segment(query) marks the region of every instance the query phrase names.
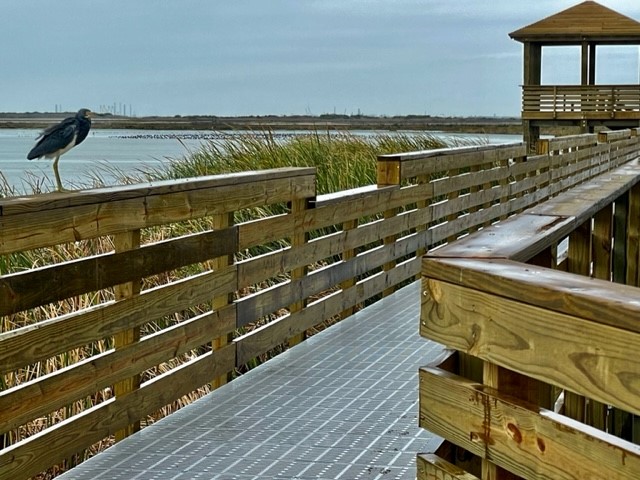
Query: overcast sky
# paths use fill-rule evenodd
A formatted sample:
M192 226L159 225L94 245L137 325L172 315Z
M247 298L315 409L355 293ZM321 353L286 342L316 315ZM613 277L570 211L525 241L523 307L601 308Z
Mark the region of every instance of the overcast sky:
M208 114L212 115L319 114L328 113L386 115L424 114L437 115L519 115L522 77L522 44L509 39L508 33L581 2L559 0L175 0L0 0L0 111L53 111L59 106L69 112L85 106L97 111L104 105L125 105L138 115ZM605 50L598 57L599 83L639 83L638 48L630 46L623 50ZM543 83L579 83L579 51L573 50L544 51ZM599 3L640 21L640 0L602 0Z

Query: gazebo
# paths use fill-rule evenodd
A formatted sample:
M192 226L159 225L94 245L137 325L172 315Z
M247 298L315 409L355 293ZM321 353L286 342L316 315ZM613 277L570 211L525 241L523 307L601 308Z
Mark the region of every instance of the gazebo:
M640 84L610 85L596 85L596 48L602 45L640 45L640 22L616 12L593 1L586 1L510 33L511 38L524 44L524 65L522 103L522 116L524 136L530 151L534 151L536 142L540 135L540 128L544 126L579 126L583 132L593 132L595 127L600 126L616 129L640 126ZM547 46L581 46L581 85L541 85L542 49Z

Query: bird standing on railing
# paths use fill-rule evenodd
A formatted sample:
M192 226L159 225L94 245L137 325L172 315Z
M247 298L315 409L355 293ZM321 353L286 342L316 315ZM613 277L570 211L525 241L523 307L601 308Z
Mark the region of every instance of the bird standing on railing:
M61 182L58 170L58 163L60 156L68 151L75 146L80 144L87 136L91 127L91 116L92 112L88 109L84 108L78 111L75 116L66 118L58 124L47 128L41 134L32 150L28 154L26 158L30 160L42 157L49 158L54 158L53 167L56 179L58 191L65 191Z

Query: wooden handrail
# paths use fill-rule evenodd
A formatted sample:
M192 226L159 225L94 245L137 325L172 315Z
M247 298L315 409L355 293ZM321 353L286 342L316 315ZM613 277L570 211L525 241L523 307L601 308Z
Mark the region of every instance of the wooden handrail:
M556 119L588 119L592 118L613 119L640 119L640 85L523 85L522 90L522 114L524 119L542 119L546 117Z
M638 433L632 425L633 436L622 429L623 422L634 424L631 415L640 415L640 401L634 386L640 377L640 361L627 353L640 348L640 285L638 240L640 229L640 165L636 152L632 161L624 160L616 167L502 222L430 253L423 261L423 292L420 334L459 352L466 366L480 359L479 372L464 374L450 362L447 367L430 366L420 370L420 425L480 457L484 471L497 478L637 478L640 473L640 448L632 443ZM571 155L571 142L560 139L549 141L542 150L561 157L563 150L579 162L580 155ZM616 153L615 138L624 143L632 140L630 131L602 135L612 141L610 152ZM568 237L568 260L558 261L559 243ZM593 152L592 136L576 137L583 149ZM439 469L431 463L428 468L443 475L450 467ZM553 408L564 398L561 414ZM626 279L627 285L612 283L612 279Z

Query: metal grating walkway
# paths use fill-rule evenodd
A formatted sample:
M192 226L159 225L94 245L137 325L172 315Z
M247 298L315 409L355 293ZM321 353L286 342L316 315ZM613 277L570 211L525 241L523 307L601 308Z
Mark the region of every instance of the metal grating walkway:
M444 347L419 337L420 281L410 285L315 336L188 406L135 434L59 477L66 480L123 479L295 479L416 479L415 455L419 452L432 451L440 440L417 426L418 396L418 367L432 360Z

